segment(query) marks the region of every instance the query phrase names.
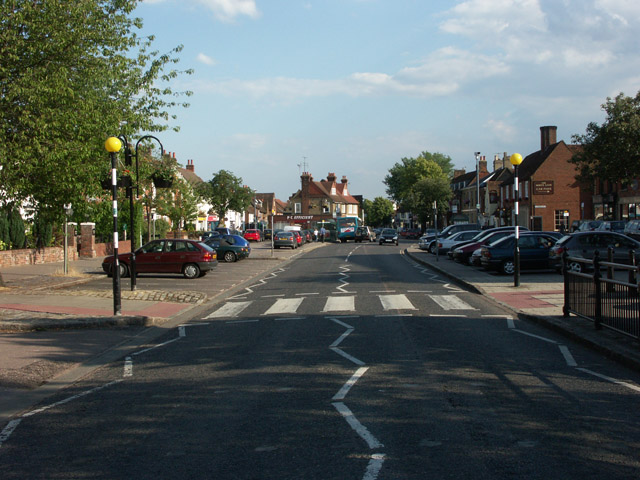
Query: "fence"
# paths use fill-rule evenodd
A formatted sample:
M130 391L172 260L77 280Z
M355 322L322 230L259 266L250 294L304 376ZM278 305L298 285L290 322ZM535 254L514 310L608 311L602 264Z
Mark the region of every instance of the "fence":
M567 256L566 252L563 257L564 291L564 303L563 312L565 317L571 313L593 321L596 329L606 327L640 340L640 296L639 269L635 263L635 252L631 251L629 256L630 264L619 264L609 261L612 257L612 249L608 251L608 261L600 261L598 250L592 259ZM581 266L580 271L573 271L568 268L569 263ZM606 269L606 276L602 275L602 269Z

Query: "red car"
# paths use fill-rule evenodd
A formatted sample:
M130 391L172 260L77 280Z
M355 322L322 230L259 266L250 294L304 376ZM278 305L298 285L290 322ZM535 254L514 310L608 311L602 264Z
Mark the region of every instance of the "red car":
M298 231L294 231L291 233L293 233L296 239L298 247L299 246L301 246L304 242L301 233Z
M260 230L256 229L247 229L244 234L243 236L246 240L250 241L254 241L258 242L262 241L262 234Z
M207 245L198 241L182 239L160 239L148 243L136 250L135 254L136 274L143 273L182 273L186 278L191 279L203 276L217 265L216 251ZM120 277L127 277L130 273L131 253L118 254ZM114 255L106 257L103 261L102 266L107 275L112 276Z

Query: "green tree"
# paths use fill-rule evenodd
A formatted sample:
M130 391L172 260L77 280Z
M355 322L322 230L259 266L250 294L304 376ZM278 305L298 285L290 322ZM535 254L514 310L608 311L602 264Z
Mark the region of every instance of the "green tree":
M450 168L450 159L438 153L438 160L426 158L432 154L423 151L417 158L403 158L400 163L396 163L389 171L384 180L388 195L399 205L402 210L420 214L425 208L425 204L429 199L444 203L449 197L450 193L445 193L441 187L445 183L449 192L448 182L450 177L442 169L438 162L443 163L446 168ZM426 188L434 188L433 193L427 192ZM422 182L430 178L432 182Z
M220 219L222 225L227 212L231 210L241 212L250 207L255 194L253 190L243 186L242 179L225 170L219 170L210 181L201 185L199 191L201 195L208 203L212 205L212 211L216 213Z
M394 205L391 200L381 197L376 197L372 202L368 201L370 204L369 209L364 211L367 213L367 221L369 225L378 226L378 227L391 225L392 219L395 213Z
M11 248L18 249L24 248L26 242L25 225L19 210L17 207L13 206L9 209L8 217L9 237Z
M87 199L101 195L99 180L107 176L110 167L103 141L110 135L124 134L132 136L137 132L155 132L165 130L176 117L171 113L175 107L188 105L179 101L180 92L173 92L169 83L182 73L174 68L181 45L164 54L152 50L153 37L139 36L137 32L142 26L142 20L132 16L139 0L45 0L7 0L0 3L0 155L3 167L0 171L0 201L32 199L39 213L62 221L64 203L72 203L79 216L83 217Z
M182 229L186 229L186 225L196 219L198 214L198 202L201 200L199 194L194 190L193 186L183 179L177 179L171 189L159 189L158 200L158 213L166 216L170 218L174 232Z
M576 134L572 138L574 142L582 145L582 149L575 154L572 160L578 167L580 179L589 182L596 178L615 182L640 177L640 92L634 97L629 97L620 92L614 99L608 97L602 108L606 113L606 119L602 125L592 122L588 124L585 135Z

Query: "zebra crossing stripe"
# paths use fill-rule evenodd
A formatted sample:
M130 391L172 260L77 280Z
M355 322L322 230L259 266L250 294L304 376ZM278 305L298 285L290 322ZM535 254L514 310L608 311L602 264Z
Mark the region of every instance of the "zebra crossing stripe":
M355 296L348 296L346 297L328 297L324 307L323 312L348 311L355 311Z
M231 317L235 317L238 315L252 303L250 300L246 302L231 302L225 303L222 307L206 316L204 319L215 318Z
M292 298L288 299L277 299L275 303L262 315L270 315L279 314L296 313L299 306L303 302L304 298Z
M455 295L428 295L433 300L444 310L474 310L476 309L463 301Z
M404 294L399 294L397 295L379 295L380 300L382 304L384 310L417 310Z

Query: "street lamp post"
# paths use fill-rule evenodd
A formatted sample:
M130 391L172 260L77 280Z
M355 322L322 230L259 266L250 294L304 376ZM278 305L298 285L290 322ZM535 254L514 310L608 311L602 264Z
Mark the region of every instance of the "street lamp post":
M515 153L510 156L510 161L514 168L514 199L515 203L514 206L515 218L514 216L515 229L514 265L515 267L514 274L514 286L519 288L520 282L520 260L519 237L519 227L518 222L519 204L518 167L522 162L522 157L519 153Z
M127 189L127 195L130 201L131 257L130 267L131 287L131 291L135 291L137 286L137 267L135 254L136 246L135 221L134 202L134 189L132 183ZM145 135L138 140L135 147L135 177L136 181L135 192L136 201L139 197L139 170L138 149L141 141L149 138L157 141L160 145L162 158L164 151L162 144L157 138L151 135ZM125 146L125 165L131 168L133 163L132 159L133 155L128 141L125 135L121 135Z
M117 209L117 160L116 153L122 148L122 142L116 137L109 137L105 143L105 149L110 153L112 176L112 190L113 212L113 243L114 259L112 267L113 287L114 315L121 315L120 273L120 268L118 254L118 232Z
M480 152L475 152L476 166L476 213L477 217L476 220L479 227L480 225L480 187L479 166Z

